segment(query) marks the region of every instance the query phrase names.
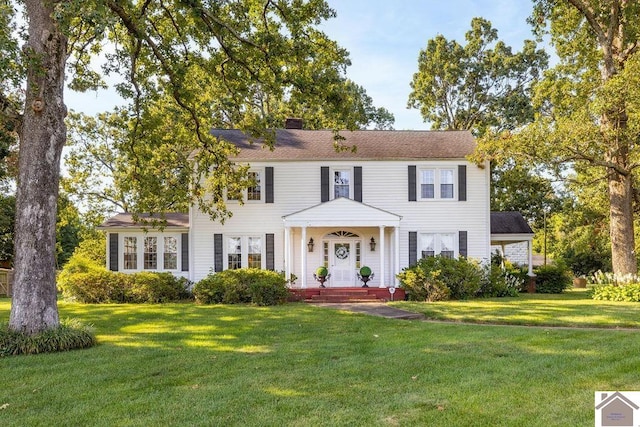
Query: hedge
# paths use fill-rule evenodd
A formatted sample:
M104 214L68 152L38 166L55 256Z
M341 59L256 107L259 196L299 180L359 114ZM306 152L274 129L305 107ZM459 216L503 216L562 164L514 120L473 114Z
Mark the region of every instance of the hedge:
M272 271L257 269L237 269L235 270L227 270L209 275L195 284L193 292L197 302L204 304L211 304L220 303L227 304L250 303L262 306L275 305L286 302L289 295L285 279L282 275Z

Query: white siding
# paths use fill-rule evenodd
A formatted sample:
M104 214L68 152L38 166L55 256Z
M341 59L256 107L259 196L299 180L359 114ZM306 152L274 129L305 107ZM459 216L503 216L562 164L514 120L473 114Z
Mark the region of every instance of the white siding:
M274 167L274 203L247 202L241 207L237 202L229 201L228 205L235 214L222 225L213 221L196 209L191 212L190 234L192 263L191 279L197 281L207 275L213 268L213 235L220 232L225 236L249 236L270 233L275 234L275 271L283 271L285 266L283 217L320 204L321 200L320 167L325 166L335 170L362 166L363 203L401 216L400 227L400 269L408 266L408 235L409 231L437 233L468 231L468 257L479 259L488 259L490 255L489 208L489 167L481 168L465 160L459 159L446 161L333 161L253 163L251 167L260 168L268 166ZM452 168L457 172L458 165L466 165L467 201L455 200L408 201L408 165L416 165L418 170L422 167ZM324 235L344 228L337 226L322 228L307 228L306 240L313 237L315 244L314 252L307 254L307 286L314 286L312 274L322 263L322 240ZM362 237L363 265L369 265L376 274L380 271L378 247L372 254L368 242L371 237L379 241L379 227L361 227L349 230ZM393 284L394 256L394 245L393 230L389 227L385 231L386 252L384 285ZM301 242L299 228L292 228L291 239L293 243L292 272L300 277L300 248L306 249L306 242ZM334 219L338 223L341 218L349 217L349 212L326 212L327 219ZM381 278L376 276L372 285L378 287ZM457 185L457 175L454 181Z

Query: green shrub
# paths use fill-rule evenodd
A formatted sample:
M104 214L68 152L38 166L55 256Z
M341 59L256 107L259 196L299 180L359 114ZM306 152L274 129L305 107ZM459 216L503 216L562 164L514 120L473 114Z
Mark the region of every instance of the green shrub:
M481 267L475 262L466 258L453 259L439 256L423 258L417 263L417 267L427 272L438 272L438 279L442 281L451 291L450 297L457 300L462 299L466 299L475 296L479 290L483 275Z
M316 269L316 276L319 277L326 277L328 274L328 270L326 267L322 266Z
M58 280L58 285L62 292L64 298L84 303L120 303L127 302L127 290L130 286L130 278L125 273L117 273L109 271L104 268L98 268L83 272L70 273L66 274L60 273Z
M398 276L401 286L405 291L408 299L414 301L426 301L430 302L448 300L451 292L449 288L438 278L440 272L427 272L415 266L404 270Z
M359 272L362 277L366 277L370 276L372 272L371 271L370 267L366 266L363 266L360 270Z
M282 275L272 271L256 269L238 269L236 270L227 270L209 275L195 284L193 292L197 301L204 304L219 303L229 304L242 303L253 303L259 305L273 305L285 302L288 296L286 281Z
M187 299L191 296L187 289L189 283L187 279L176 277L170 273L140 272L131 275L131 286L128 292L128 298L129 302L138 303L159 303L183 300Z
M155 303L175 301L187 299L191 296L188 290L189 281L184 278L178 278L169 273L144 272L129 274L110 271L85 257L73 256L58 275L57 282L64 298L84 303Z
M551 265L541 266L535 269L534 272L536 276L536 293L553 293L557 294L561 293L566 289L572 286L572 273L564 265L558 264L549 264Z
M90 347L96 344L96 340L92 328L84 325L75 320L63 320L58 328L47 330L35 335L30 335L9 330L7 324L0 325L0 357L14 355L43 353L65 351Z
M477 296L484 297L498 297L517 296L522 288L524 281L517 276L513 274L508 270L492 264L484 267L484 276L479 290Z
M592 298L595 300L618 301L633 302L640 302L640 283L633 283L629 284L619 285L612 284L599 286L595 286L592 290Z

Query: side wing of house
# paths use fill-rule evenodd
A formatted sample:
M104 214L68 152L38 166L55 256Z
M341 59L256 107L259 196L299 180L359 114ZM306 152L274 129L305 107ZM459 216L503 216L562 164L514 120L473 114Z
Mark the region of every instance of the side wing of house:
M154 228L148 225L143 226L134 222L131 214L118 214L101 225L100 229L106 231L107 268L110 270L131 273L143 271L169 272L177 276L189 277L189 227L187 214L167 214L167 224L160 228Z

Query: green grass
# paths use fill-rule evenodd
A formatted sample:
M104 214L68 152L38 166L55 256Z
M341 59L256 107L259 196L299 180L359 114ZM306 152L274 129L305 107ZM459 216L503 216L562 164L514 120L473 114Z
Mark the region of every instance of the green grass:
M385 319L298 304L265 308L242 306L199 306L192 304L135 305L85 305L60 302L61 317L72 317L94 325L99 344L89 349L63 353L0 358L0 423L4 426L68 425L127 426L169 425L238 426L566 426L593 425L595 390L640 390L640 331L539 328L439 323ZM8 320L10 301L0 298L0 322ZM574 301L568 298L559 304L546 299L548 307ZM527 298L513 300L513 304L530 302Z
M516 297L505 298L476 299L464 301L451 301L430 303L404 302L393 303L396 307L425 314L428 319L461 322L521 325L605 328L640 328L640 304L633 302L620 302L596 301L590 298L586 289L574 289L558 295L550 294L531 294L523 293Z

